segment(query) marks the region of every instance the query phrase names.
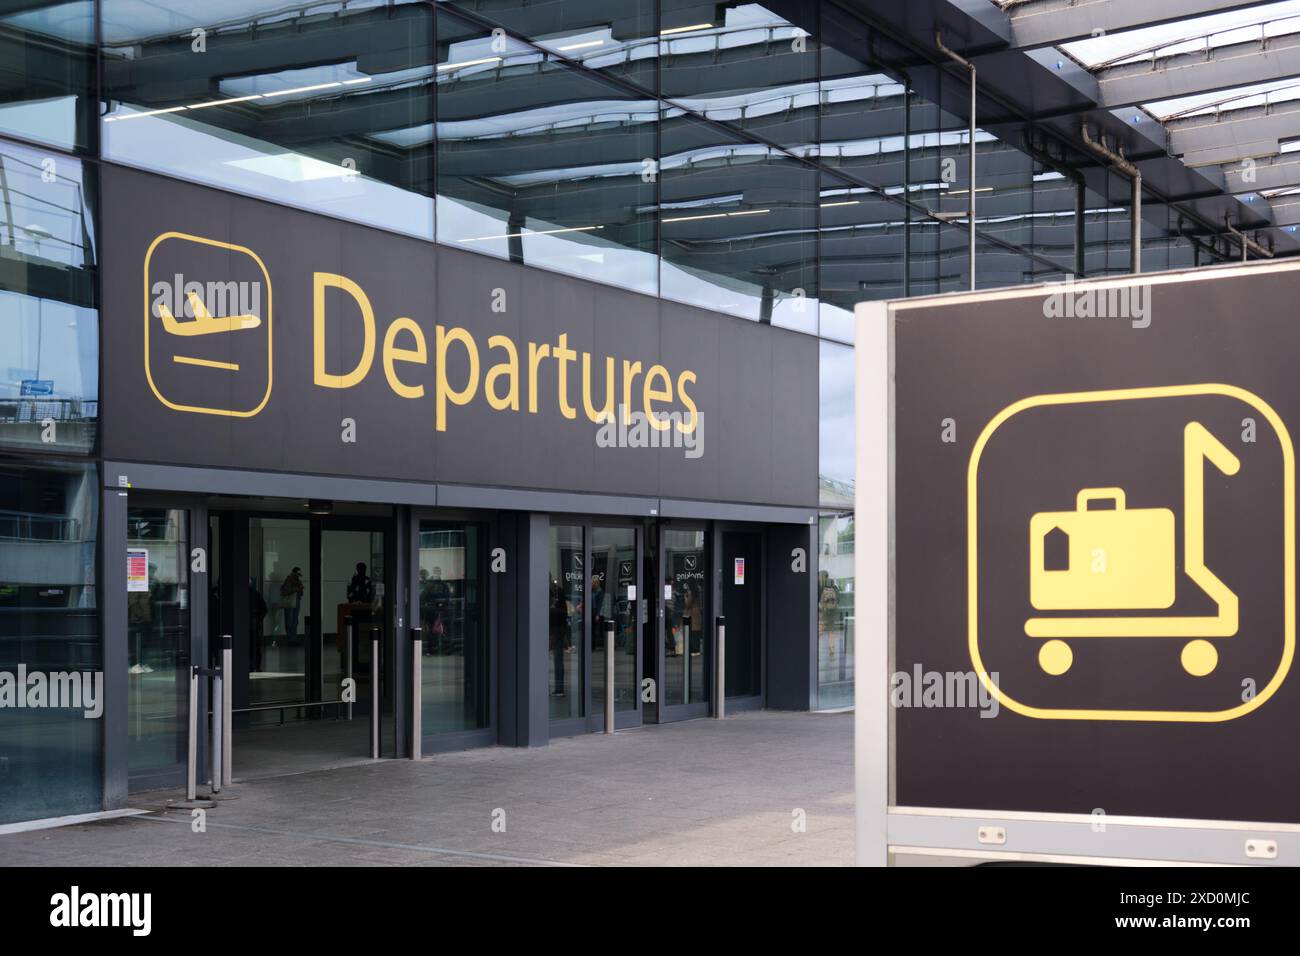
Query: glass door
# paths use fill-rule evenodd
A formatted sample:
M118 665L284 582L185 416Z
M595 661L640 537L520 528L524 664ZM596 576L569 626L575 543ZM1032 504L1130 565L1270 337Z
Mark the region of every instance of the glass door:
M707 715L711 692L711 630L707 604L708 587L706 539L705 529L666 527L661 529L660 564L663 579L659 613L661 641L660 689L662 696L661 719L678 719Z
M320 584L319 625L315 629L313 692L315 700L325 702L343 701L344 680L350 680L358 692L352 713L354 720L364 723L368 720L370 696L369 682L372 635L379 635L381 647L385 645L383 633L387 603L385 535L383 531L364 527L332 527L325 524L320 532L319 579ZM343 717L347 712L340 708L336 716ZM351 627L351 645L348 639L349 623ZM334 708L326 708L334 717Z
M637 713L639 682L639 646L637 530L633 527L592 527L591 532L591 571L588 582L591 623L591 689L590 712L598 724L591 729L603 730L606 687L606 631L611 622L614 626L614 690L616 726L627 726L637 723L624 717Z
M307 703L313 683L308 632L312 623L310 598L315 579L311 557L311 520L306 518L252 517L248 519L248 627L248 699L254 723L279 722L282 713L268 709L269 705Z
M491 679L486 576L486 526L476 523L425 518L419 519L418 572L418 595L420 626L423 639L421 724L423 737L479 731L491 726Z
M586 638L584 633L585 571L584 526L574 525L551 525L549 543L548 648L549 652L548 687L550 697L549 716L552 721L584 717L585 663Z
M151 778L163 778L184 768L188 743L188 702L191 650L189 534L190 511L180 508L131 506L128 510L127 548L128 694L128 766L133 790L148 788Z

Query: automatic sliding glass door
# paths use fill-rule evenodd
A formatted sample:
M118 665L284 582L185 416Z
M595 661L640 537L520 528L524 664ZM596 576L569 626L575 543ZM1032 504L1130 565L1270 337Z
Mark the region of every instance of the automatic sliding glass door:
M663 703L666 708L690 708L675 714L664 714L668 718L705 715L710 698L711 644L707 608L707 559L704 530L664 527L661 533L661 566L663 570L661 666Z

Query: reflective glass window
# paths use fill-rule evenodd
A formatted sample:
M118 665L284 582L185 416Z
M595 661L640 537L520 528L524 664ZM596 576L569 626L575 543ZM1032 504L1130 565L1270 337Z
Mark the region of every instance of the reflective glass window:
M0 142L0 316L5 321L0 341L0 447L83 453L94 447L98 407L98 317L95 288L96 256L91 173L71 158L45 156L37 151Z
M0 5L0 133L16 136L68 150L85 150L89 145L95 66L95 4L81 0L70 2L39 2L35 0L13 0Z
M0 460L0 693L9 698L0 710L0 823L100 810L104 688L96 590L99 472L94 465L66 462ZM18 693L25 694L25 707L14 706Z
M657 287L657 263L654 256L655 226L657 101L651 96L634 93L564 64L558 56L444 13L440 14L437 73L438 133L438 240L455 247L653 294Z
M103 148L107 158L415 236L433 236L432 144L433 16L429 5L415 1L359 0L319 3L242 0L215 5L201 0L174 0L163 6L126 0L103 0L104 91Z
M426 735L480 729L490 725L490 666L486 610L487 590L484 578L484 527L474 524L421 519L419 537L419 603L423 645L422 733Z

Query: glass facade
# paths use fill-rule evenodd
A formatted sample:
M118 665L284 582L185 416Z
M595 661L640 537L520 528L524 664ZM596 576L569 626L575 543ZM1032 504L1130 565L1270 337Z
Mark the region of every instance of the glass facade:
M94 448L98 410L99 353L96 278L97 263L93 209L93 179L81 162L0 141L0 317L3 321L0 354L0 447L50 453L86 452Z
M853 703L853 305L860 301L964 290L970 282L965 212L975 189L978 288L1129 271L1129 180L1117 174L1087 180L1043 150L1041 131L981 100L986 126L969 139L965 94L941 69L834 1L693 4L678 0L240 0L228 3L59 0L0 5L0 672L39 667L90 675L100 666L97 424L100 352L97 163L119 163L819 338L818 702L825 708ZM252 704L334 698L348 663L339 644L343 626L383 615L382 586L357 598L357 564L383 582L383 535L340 529L320 556L306 519L249 519L250 580L226 580L247 605ZM603 625L615 621L619 709L635 709L635 643L621 566L636 540L632 529L556 525L550 529L549 686L552 719L594 714L603 691ZM484 525L421 521L419 563L426 733L467 732L492 726ZM176 764L176 676L188 660L185 511L139 508L127 538L148 553L145 590L128 594L132 769L145 774ZM100 798L101 732L77 711L0 709L0 821L96 808ZM665 624L647 626L664 645L663 703L707 701L706 597L695 585L705 559L704 531L666 531ZM1180 213L1149 198L1141 250L1144 270L1196 267L1222 259L1212 242L1189 235ZM211 600L212 633L229 628ZM212 536L212 582L222 573ZM977 150L976 183L966 161Z
M0 132L69 151L88 150L93 132L95 57L95 4L81 0L66 2L8 2L0 5Z
M103 72L102 136L104 158L416 236L432 238L433 12L423 1L304 4L247 1L227 5L218 18L204 0L177 0L162 7L130 0L101 0Z
M99 477L96 465L64 460L0 458L0 823L98 810L101 796L103 677L96 583Z

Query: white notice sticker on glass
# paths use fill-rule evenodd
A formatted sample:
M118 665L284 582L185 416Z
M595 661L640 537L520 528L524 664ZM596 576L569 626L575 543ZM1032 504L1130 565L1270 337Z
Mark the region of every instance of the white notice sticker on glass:
M664 600L668 601L672 599L672 584L664 584Z
M636 601L636 585L627 585L627 601Z

